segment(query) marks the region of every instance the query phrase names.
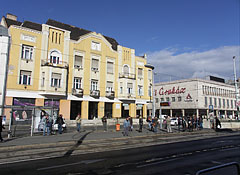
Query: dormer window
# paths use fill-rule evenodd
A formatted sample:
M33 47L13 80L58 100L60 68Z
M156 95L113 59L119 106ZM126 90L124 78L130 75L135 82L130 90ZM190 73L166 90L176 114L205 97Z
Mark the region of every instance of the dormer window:
M91 46L92 50L102 51L101 50L101 44L97 42L93 41L92 42Z

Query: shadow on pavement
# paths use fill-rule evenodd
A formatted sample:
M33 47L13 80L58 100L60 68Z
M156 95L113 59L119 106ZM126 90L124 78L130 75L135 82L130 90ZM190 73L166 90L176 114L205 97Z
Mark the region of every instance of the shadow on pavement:
M235 132L231 129L226 128L222 129L218 129L218 128L214 131L219 132Z
M73 152L74 151L81 145L83 141L87 136L88 135L93 132L93 130L83 135L77 142L77 143L66 152L63 157L67 157L71 156L71 155Z

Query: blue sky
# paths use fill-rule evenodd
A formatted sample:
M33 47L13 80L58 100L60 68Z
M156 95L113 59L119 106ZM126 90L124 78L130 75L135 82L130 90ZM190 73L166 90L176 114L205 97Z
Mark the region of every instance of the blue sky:
M20 21L27 20L39 23L45 23L49 18L89 30L97 32L116 39L120 45L136 49L136 55L148 54L148 61L156 66L155 70L160 76L159 80L162 81L164 77L170 79L175 75L179 78L184 78L199 77L211 74L225 78L233 78L232 63L232 56L235 55L239 61L240 31L240 0L123 0L119 1L109 0L93 0L89 1L73 0L47 0L38 1L28 0L8 0L1 3L0 10L2 17L8 12L17 15ZM204 63L200 66L195 64L198 59ZM215 64L214 68L211 64ZM222 65L224 61L225 65Z

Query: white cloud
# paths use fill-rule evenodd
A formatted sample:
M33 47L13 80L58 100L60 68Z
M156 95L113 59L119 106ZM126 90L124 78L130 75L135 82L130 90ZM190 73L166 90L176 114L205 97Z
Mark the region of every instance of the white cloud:
M149 63L155 66L155 72L157 72L156 81L165 81L177 79L190 78L202 78L208 75L218 76L227 79L233 79L233 56L236 56L236 63L237 69L239 69L239 56L240 46L226 46L206 51L199 51L185 52L177 55L178 50L173 48L169 48L162 50L154 52L148 53L148 63Z

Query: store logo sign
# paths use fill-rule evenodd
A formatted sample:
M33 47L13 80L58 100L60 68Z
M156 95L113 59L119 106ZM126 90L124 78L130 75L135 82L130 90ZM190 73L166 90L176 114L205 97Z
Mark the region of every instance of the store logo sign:
M183 101L188 102L192 102L193 100L190 94L188 92L188 95L187 95L185 100Z

